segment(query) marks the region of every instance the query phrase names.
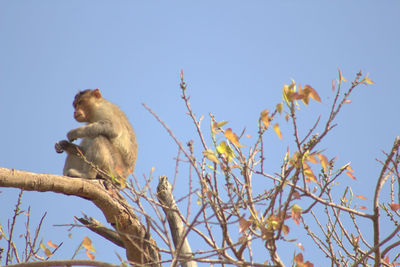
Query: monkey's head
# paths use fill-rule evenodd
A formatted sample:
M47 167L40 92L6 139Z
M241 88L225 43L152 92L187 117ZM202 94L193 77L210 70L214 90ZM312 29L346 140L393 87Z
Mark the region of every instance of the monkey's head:
M77 93L73 102L74 112L74 118L79 122L91 122L92 119L94 115L94 109L95 111L97 105L100 101L102 98L102 96L99 89L93 89L95 90L88 89L87 90L81 91Z

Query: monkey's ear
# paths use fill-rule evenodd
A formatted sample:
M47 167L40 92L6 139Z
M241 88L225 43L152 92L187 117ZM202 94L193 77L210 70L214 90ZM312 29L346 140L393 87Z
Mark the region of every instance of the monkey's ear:
M95 96L97 98L101 98L102 96L100 91L97 87L97 89L94 89L92 93L94 97Z

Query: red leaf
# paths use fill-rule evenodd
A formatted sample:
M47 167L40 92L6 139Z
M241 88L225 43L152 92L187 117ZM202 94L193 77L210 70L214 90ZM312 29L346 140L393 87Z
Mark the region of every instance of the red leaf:
M91 252L90 254L89 250L86 250L86 253L89 259L94 260L95 258L95 257Z
M48 246L55 248L58 248L58 246L54 244L49 240L48 243L47 241Z
M384 259L384 261L386 264L390 264L388 254Z
M350 172L346 172L347 175L354 180L357 180L354 175Z
M400 204L394 203L390 204L389 203L390 208L394 211L396 211L400 208Z
M303 264L304 260L302 253L300 253L296 255L294 259L294 260L297 264L301 266Z
M356 197L363 200L367 200L367 198L361 195L356 195Z

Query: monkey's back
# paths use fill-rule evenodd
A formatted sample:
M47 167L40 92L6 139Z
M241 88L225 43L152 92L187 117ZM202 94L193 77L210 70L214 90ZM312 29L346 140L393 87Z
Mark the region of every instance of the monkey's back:
M118 123L117 127L119 128L119 132L117 137L111 140L115 147L121 154L123 160L126 165L131 172L133 172L136 163L137 153L137 149L138 151L136 136L134 132L133 128L126 115L118 106L106 100L108 105L112 106L111 110L115 113L111 116L115 119L112 120L113 123Z

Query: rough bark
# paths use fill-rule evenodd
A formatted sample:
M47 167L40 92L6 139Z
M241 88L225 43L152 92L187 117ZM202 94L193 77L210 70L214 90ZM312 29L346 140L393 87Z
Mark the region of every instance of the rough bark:
M82 179L50 174L38 174L19 170L0 168L0 187L9 187L22 189L28 191L51 192L77 196L92 201L103 213L107 220L117 231L126 249L126 255L128 260L137 264L143 264L155 266L160 266L159 262L160 260L157 247L155 242L146 231L146 229L141 223L127 202L120 196L119 192L110 188L107 190L99 180Z

